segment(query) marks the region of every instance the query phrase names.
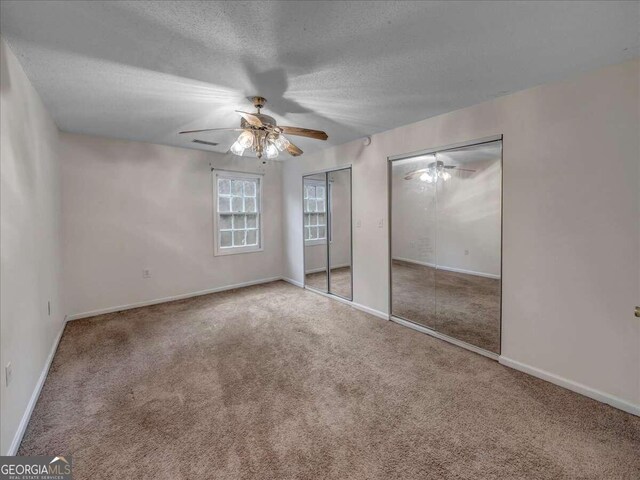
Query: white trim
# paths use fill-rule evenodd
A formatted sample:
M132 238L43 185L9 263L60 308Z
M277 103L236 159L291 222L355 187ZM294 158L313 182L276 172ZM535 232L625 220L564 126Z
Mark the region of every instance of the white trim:
M425 262L399 257L394 257L393 260L403 261L409 263L425 266L431 267L436 269L454 272L477 276L495 279L501 279L500 275L493 274L462 269L460 268L437 265L433 263Z
M352 301L350 302L339 297L336 297L340 300L342 300L349 304L355 308L364 312L372 315L384 320L389 320L389 317L387 313L371 308L361 304L356 303Z
M340 165L321 170L313 171L305 173L303 173L303 177L317 174L334 172L335 171L344 170L352 168L352 164L350 163L348 164Z
M473 352L484 356L494 360L499 360L499 355L495 353L457 339L410 321L390 315L389 320L409 328L445 341Z
M325 238L319 239L313 239L305 240L305 247L308 247L320 245L326 245L326 236ZM309 226L305 226L305 228L309 228ZM324 227L326 228L326 224Z
M224 174L230 174L234 175L238 174L248 176L265 176L265 172L260 172L240 171L232 170L221 168L219 168L211 166L211 171L220 172Z
M474 146L480 144L495 142L499 140L503 140L503 134L499 134L472 140L464 141L442 146L406 153L386 157L388 161L395 161L413 157L446 151L461 148Z
M46 379L55 354L66 325L66 319L54 342L31 396L21 419L10 446L6 454L8 456L15 456L20 445L34 409Z
M388 314L354 302L333 294L314 289L314 288L308 286L303 288L312 292L340 302L348 305L354 308L377 317L385 320L389 320Z
M416 260L400 257L395 257L391 259L393 260L402 261L408 263L435 268L437 267L436 264L428 262L424 262Z
M213 239L214 240L213 251L214 256L222 256L260 252L264 251L263 232L263 174L255 174L243 172L233 172L222 170L216 170L212 168L212 183ZM218 210L218 178L233 180L240 178L255 180L257 181L256 201L256 211L255 213L258 217L257 231L258 239L258 244L254 245L233 247L221 247L219 244L219 237L218 224L220 213ZM235 212L222 212L233 215ZM239 214L246 214L250 212L243 212Z
M568 389L575 392L629 413L640 417L640 405L632 403L628 401L615 396L595 389L552 373L522 363L504 356L500 356L498 360L500 364L531 375L554 384Z
M305 274L311 274L320 272L328 270L324 267L325 266L305 271ZM331 270L340 268L349 267L351 266L351 263L346 263L344 264L334 265L330 268L333 269Z
M68 321L76 320L95 316L110 313L132 309L163 303L204 295L245 287L260 284L281 280L281 276L272 277L219 287L193 292L167 297L160 298L146 301L94 310L86 312L74 314L68 316Z
M327 270L326 267L320 267L316 268L305 271L305 275L310 274L318 273Z
M286 277L284 277L280 278L284 281L293 285L300 288L304 288L304 284L293 279Z

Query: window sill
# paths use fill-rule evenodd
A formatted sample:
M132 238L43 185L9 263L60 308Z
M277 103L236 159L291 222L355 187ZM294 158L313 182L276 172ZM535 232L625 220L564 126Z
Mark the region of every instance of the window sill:
M304 245L305 243L305 246L326 245L326 239L319 239L317 240L305 240Z
M237 247L233 248L224 248L218 249L214 252L214 256L223 256L239 254L245 254L252 253L261 252L265 249L262 247Z

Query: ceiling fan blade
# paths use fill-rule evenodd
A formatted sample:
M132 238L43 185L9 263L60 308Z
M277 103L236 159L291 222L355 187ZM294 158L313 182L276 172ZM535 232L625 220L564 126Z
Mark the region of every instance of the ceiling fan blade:
M200 133L200 132L221 131L241 131L244 129L240 128L216 128L212 129L205 129L195 130L183 131L179 132L179 134Z
M253 114L247 112L237 111L236 112L238 113L244 118L247 123L253 126L258 127L262 127L263 125L262 120L261 122L260 118Z
M427 169L429 168L425 168L423 169L419 169L412 172L411 172L404 177L405 180L409 180L416 176L416 175L421 174L429 170Z
M459 166L455 165L445 165L444 168L447 169L456 169L459 171L476 172L476 170L461 168Z
M320 140L327 140L328 136L325 132L321 131L297 127L283 126L277 126L281 129L283 133L290 135L294 135L307 137Z
M300 148L295 145L291 143L290 142L286 149L292 156L298 156L302 154L303 152Z

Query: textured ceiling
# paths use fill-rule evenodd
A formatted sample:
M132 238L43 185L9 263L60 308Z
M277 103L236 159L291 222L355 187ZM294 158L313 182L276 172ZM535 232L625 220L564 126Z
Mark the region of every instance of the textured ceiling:
M237 126L239 120L234 110L251 108L245 97L259 93L269 99L265 111L283 124L326 130L329 142L301 139L295 142L306 152L343 142L477 103L518 90L556 80L638 56L639 3L629 2L198 2L1 1L1 30L61 130L195 148L192 138L176 135L182 129ZM222 142L217 151L227 151L232 139L228 134L198 135L199 139Z

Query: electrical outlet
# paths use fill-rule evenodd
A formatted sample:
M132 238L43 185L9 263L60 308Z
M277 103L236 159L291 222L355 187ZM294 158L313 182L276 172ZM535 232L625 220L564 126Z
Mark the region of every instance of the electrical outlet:
M465 255L469 255L469 250L467 249L464 250L464 255L467 256Z
M361 220L357 220L356 224L356 228L361 228L362 224Z
M151 274L150 270L146 269L145 268L142 272L142 277L146 279L151 278Z
M384 220L383 219L379 219L378 224L378 228L383 228L384 222Z
M10 362L8 362L5 368L5 382L7 387L8 387L11 381L12 377L12 363Z

